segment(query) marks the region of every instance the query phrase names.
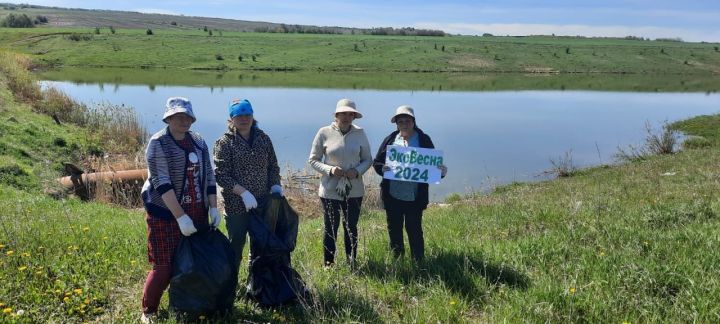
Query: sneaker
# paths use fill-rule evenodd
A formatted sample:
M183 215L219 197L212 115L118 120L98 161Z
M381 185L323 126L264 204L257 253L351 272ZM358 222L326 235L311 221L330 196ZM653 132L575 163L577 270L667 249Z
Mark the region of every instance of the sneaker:
M151 324L156 322L157 317L156 313L147 313L149 314L143 313L141 317L141 322L145 324Z

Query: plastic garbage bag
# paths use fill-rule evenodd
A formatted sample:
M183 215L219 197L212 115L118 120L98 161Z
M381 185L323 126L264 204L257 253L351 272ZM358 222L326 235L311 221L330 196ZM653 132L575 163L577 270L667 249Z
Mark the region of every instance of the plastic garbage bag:
M169 293L169 302L171 310L191 316L207 315L218 312L224 312L232 309L236 294L237 282L237 272L234 266L235 256L228 239L220 231L210 228L187 237L183 237L176 250L173 262L173 273L170 284Z
M274 306L287 304L295 302L299 298L303 298L309 293L300 275L291 266L291 259L290 254L296 246L299 219L297 214L290 206L286 199L278 195L273 195L260 211L251 212L249 228L251 256L246 297L256 301L262 306Z

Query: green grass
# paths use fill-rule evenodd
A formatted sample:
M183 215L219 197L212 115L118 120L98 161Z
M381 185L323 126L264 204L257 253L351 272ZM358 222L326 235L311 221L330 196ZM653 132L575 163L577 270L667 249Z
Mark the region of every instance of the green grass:
M705 138L712 144L672 155L650 157L640 162L581 170L571 177L531 184L513 184L489 194L455 197L449 207L430 207L423 216L427 251L426 262L415 265L406 260L391 260L383 212L364 210L360 220L360 244L357 270L352 271L342 262L327 271L322 268L322 222L319 209L303 217L293 262L314 294L305 307L263 309L239 299L235 304L235 314L225 321L282 322L633 322L720 322L720 250L720 203L717 164L720 115L698 117L672 126ZM139 304L146 270L144 213L66 198L57 200L42 193L42 180L53 179L41 173L46 160L52 165L63 154L63 148L49 144L62 133L69 144L87 132L80 128L56 125L46 116L32 113L29 105L17 101L2 78L0 84L0 142L6 147L0 154L0 167L7 179L35 184L22 187L7 181L0 183L0 291L0 322L135 322L140 315ZM26 175L36 180L23 180Z
M108 67L220 70L342 71L401 72L457 72L584 73L696 75L712 75L720 70L720 53L714 49L717 44L625 40L615 39L587 39L544 37L476 37L472 36L426 37L245 33L227 31L221 36L209 36L200 30L158 29L153 36L145 35L145 29L118 29L116 34L103 33L95 36L93 28L44 28L4 29L0 39L0 47L29 54L37 63L54 67ZM68 36L73 33L85 35L88 40L72 41Z
M720 88L720 79L715 76L685 75L596 74L548 74L530 75L519 73L438 73L340 72L299 71L287 72L253 71L207 71L171 69L84 68L74 68L52 69L40 72L38 78L45 80L70 81L78 83L100 83L104 88L124 84L133 84L153 87L157 85L188 85L201 84L213 87L265 87L365 89L442 91L487 91L510 90L569 90L608 91L661 92L683 91L688 92L717 92Z

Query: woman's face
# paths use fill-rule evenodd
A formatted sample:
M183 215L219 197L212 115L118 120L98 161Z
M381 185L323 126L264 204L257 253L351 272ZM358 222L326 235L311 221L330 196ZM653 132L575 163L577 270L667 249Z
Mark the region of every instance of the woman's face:
M403 115L396 117L395 121L397 126L398 131L402 132L407 133L414 129L415 124L413 118L409 116L401 116Z
M234 127L239 131L247 131L252 127L253 121L253 115L239 115L234 117L233 118L232 116L231 121Z
M355 118L355 113L353 112L339 112L335 114L335 120L339 127L343 129L344 129L350 126Z
M189 131L191 126L194 122L192 118L188 115L184 113L178 113L167 118L166 122L167 120L171 133L185 133Z

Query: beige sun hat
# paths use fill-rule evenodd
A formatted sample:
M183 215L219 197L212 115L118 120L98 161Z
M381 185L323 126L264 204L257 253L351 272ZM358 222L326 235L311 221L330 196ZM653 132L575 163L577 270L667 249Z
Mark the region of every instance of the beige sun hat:
M401 115L408 115L414 119L415 121L415 117L413 108L407 105L402 105L402 106L397 107L395 115L391 118L391 123L395 123L397 117Z
M340 112L351 112L355 113L356 117L355 118L357 119L362 118L362 114L356 109L356 105L355 102L349 99L342 99L337 102L335 113L336 114Z

